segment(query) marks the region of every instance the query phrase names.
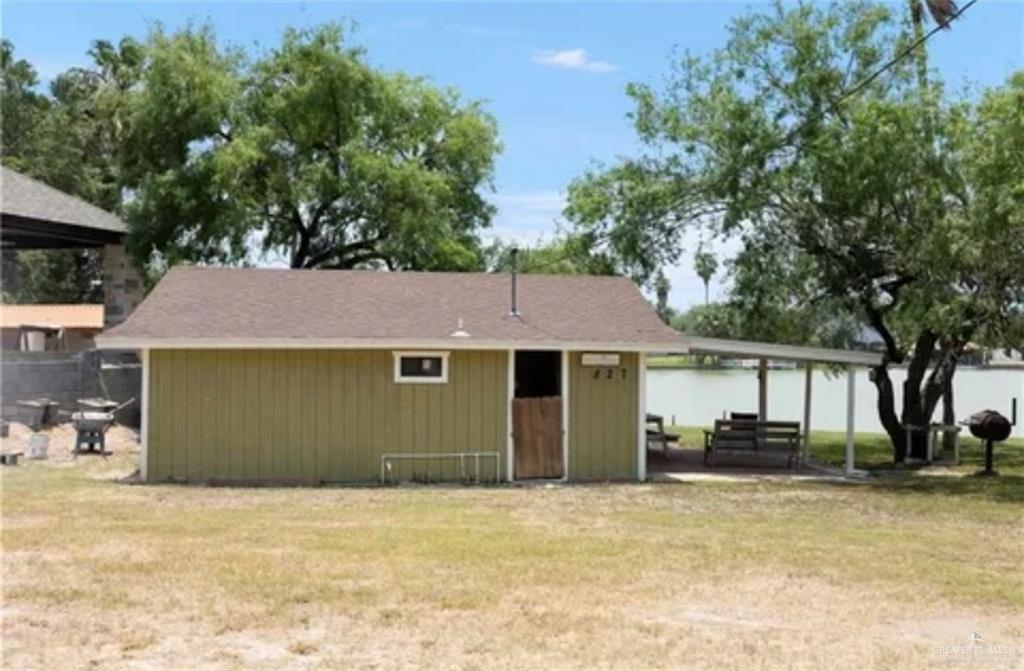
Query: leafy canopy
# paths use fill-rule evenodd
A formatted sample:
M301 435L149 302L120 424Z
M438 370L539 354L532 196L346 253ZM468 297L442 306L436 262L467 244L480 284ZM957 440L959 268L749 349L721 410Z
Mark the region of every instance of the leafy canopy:
M158 251L167 262L237 262L245 260L252 247L281 256L294 268L381 267L419 269L468 269L482 264L478 232L489 225L493 210L479 192L490 185L494 157L500 148L494 119L476 102L463 103L455 90L437 88L424 79L380 71L367 64L363 50L345 45L340 27L330 25L310 30L287 30L279 47L253 57L239 51L220 49L208 27L167 34L158 30L151 35L138 94L130 99L131 121L124 148L125 182L135 193L127 209L134 226L133 249L143 259Z
M641 157L584 175L571 186L567 214L579 229L591 233L640 280L652 279L658 266L678 260L683 231L692 226L742 238L743 250L732 262L733 298L755 314L821 306L869 323L886 342L889 359L900 362L926 331L933 342L1006 341L1020 316L1022 287L1020 165L1009 158L1020 142L1019 75L1007 89L987 93L981 105L949 100L937 79L921 79L912 59L904 59L842 105L833 105L843 92L876 70L912 38L908 23L898 23L887 6L858 2L824 6L809 4L748 15L732 23L727 44L708 58L684 57L676 63L662 91L636 83L627 89L635 104L633 123L647 150Z

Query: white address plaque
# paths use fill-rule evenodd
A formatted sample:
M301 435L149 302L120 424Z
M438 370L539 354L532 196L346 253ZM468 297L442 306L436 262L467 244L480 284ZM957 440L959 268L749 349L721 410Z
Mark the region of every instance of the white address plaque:
M603 367L614 367L620 365L620 355L616 353L583 353L581 359L582 366Z

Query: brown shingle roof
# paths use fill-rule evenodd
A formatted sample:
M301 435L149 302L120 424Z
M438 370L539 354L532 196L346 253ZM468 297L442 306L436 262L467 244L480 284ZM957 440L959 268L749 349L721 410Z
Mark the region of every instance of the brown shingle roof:
M408 344L429 347L567 346L648 349L680 347L680 337L662 322L630 279L615 277L520 275L518 279L519 317L510 316L510 274L284 270L177 267L172 269L125 322L100 336L99 345L110 348L185 345L237 346L269 344L276 346L386 346ZM469 337L453 337L461 322Z
M31 178L5 166L0 166L0 213L4 216L16 216L42 221L71 225L123 234L128 230L126 224L115 215L78 198Z

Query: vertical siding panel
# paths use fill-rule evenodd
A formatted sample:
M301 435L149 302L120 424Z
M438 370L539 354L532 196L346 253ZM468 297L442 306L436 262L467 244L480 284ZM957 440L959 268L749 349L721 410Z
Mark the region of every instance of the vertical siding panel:
M272 443L271 449L272 457L271 461L273 477L280 477L284 478L289 476L288 455L291 448L288 442L289 430L289 423L288 386L290 382L290 372L288 368L288 352L282 351L273 351L274 365L274 387L267 396L270 402L269 415L272 419L271 429Z
M200 374L201 383L202 407L201 413L202 421L197 439L199 452L201 456L199 470L208 477L217 477L221 463L230 446L224 443L224 423L214 419L215 403L213 391L217 382L217 372L222 359L220 352L214 353L210 352L204 359ZM222 407L227 407L227 402L222 396L217 400Z
M502 359L500 351L480 353L486 358L487 382L485 386L487 393L488 413L491 420L485 424L486 434L487 445L498 444L498 439L503 421L498 400L498 390L502 389L501 385L503 378L500 367ZM483 473L488 474L493 473L493 465L489 460L486 464L489 468ZM501 454L499 450L499 460Z
M290 425L289 440L292 446L292 457L289 461L290 471L290 477L302 479L305 475L305 465L307 460L308 446L303 419L305 415L305 396L303 392L304 382L303 378L305 357L306 352L302 350L289 352L289 367L290 377L289 394L291 411L289 415Z
M339 426L337 435L339 451L338 458L339 472L350 476L356 472L356 453L351 441L350 429L355 418L356 408L352 402L353 384L352 379L353 373L352 368L353 356L350 351L338 351L337 356L337 404L335 409L341 421Z
M246 350L158 351L151 352L150 469L153 481L169 477L198 479L219 478L267 479L297 477L346 481L375 481L379 472L379 455L384 452L418 452L497 451L505 473L507 366L506 351L451 353L449 384L394 384L392 352L384 350L359 352ZM457 462L450 459L430 464L434 477L458 475ZM415 466L407 462L399 465L400 475L408 478ZM425 464L419 461L414 469L422 475Z
M604 440L601 441L600 462L599 474L602 479L611 477L614 460L614 452L618 447L617 443L621 434L619 430L620 426L621 413L615 411L613 404L616 394L617 380L602 379L598 388L600 411L605 422Z
M237 435L234 429L234 419L239 414L233 392L233 379L229 372L232 365L234 356L234 352L224 352L209 361L212 384L206 400L205 411L207 424L203 436L214 436L210 442L204 439L203 450L215 463L213 471L217 477L230 477L231 473L241 472L238 452L236 442ZM217 390L223 390L225 401L221 402L218 397ZM218 444L224 444L225 450L218 449ZM223 407L227 407L227 412L223 412Z
M166 425L166 419L171 416L165 408L168 397L166 381L167 377L164 351L154 350L150 352L150 392L148 398L149 407L144 409L148 414L148 476L151 481L161 481L166 475L166 470L164 466L164 459L169 449Z
M166 386L167 398L164 406L169 434L173 435L173 439L169 443L163 460L166 478L173 478L179 475L184 476L184 459L183 454L187 448L187 428L188 418L181 413L186 410L178 404L179 393L178 388L181 378L188 373L180 368L182 364L177 361L174 351L166 351L164 359L164 367L168 374Z
M341 351L339 356L342 376L339 401L344 420L340 433L341 440L343 447L343 472L351 479L358 477L363 467L363 461L357 441L358 425L360 420L358 403L360 366L359 353L352 351Z
M428 394L428 410L427 417L428 425L427 429L429 438L428 447L431 452L438 453L443 451L441 435L442 415L441 396L445 392L444 385L424 385L424 389ZM436 463L435 471L442 478L450 478L450 460L441 460Z
M258 395L255 403L259 416L259 423L261 454L259 470L261 478L269 478L273 476L275 467L275 459L273 427L275 417L271 414L274 403L274 399L272 395L277 387L277 370L275 353L271 351L252 351L248 354L254 360L254 364L259 372L259 380Z
M429 409L429 390L423 385L413 384L408 386L413 390L413 429L411 451L421 455L429 451L428 419ZM433 465L425 459L417 459L416 464L425 479L428 472L433 474Z
M346 466L347 451L348 447L344 433L345 419L344 396L345 391L344 382L344 352L335 350L329 353L329 378L330 390L329 394L330 402L329 417L330 415L331 447L329 460L333 480L343 480L348 473Z
M299 363L296 367L298 378L295 393L298 404L298 416L300 420L299 433L301 441L301 451L302 457L300 470L302 479L316 479L316 447L315 432L316 424L313 415L315 400L315 394L308 393L315 382L315 350L303 350L298 353Z
M470 409L469 372L470 365L466 362L459 360L457 370L453 371L454 377L454 384L453 389L455 396L454 402L456 409L456 419L454 425L454 444L453 448L457 451L469 451L468 425Z
M615 369L615 377L609 380L603 375L597 379L593 378L594 369L582 367L580 352L573 352L570 356L569 388L570 400L570 453L569 466L572 479L623 479L635 477L637 465L636 456L638 357L632 353L621 353L621 368L625 368L627 376L623 378L619 369Z
M587 439L585 454L586 462L584 469L587 477L591 479L595 478L600 472L600 450L602 442L600 439L605 430L604 424L606 420L599 405L599 390L595 386L600 380L594 378L592 369L588 369L581 366L581 383L584 389L584 413L586 429L585 435Z
M180 453L182 457L180 468L175 464L175 470L183 477L191 478L196 477L198 453L196 446L198 431L201 420L200 407L197 402L201 397L201 382L198 378L198 371L201 367L202 361L202 352L197 357L189 359L185 358L185 352L176 352L176 356L179 360L185 374L177 381L175 399L176 406L187 412L181 415L187 426L185 449ZM189 394L191 388L193 393Z
M398 443L395 447L397 452L412 452L411 442L414 429L415 415L413 386L408 384L401 384L393 383L397 390L398 406L394 408L399 417L400 425L400 434ZM410 467L407 471L401 468L399 469L406 478L415 470Z
M274 350L271 354L273 373L273 387L267 391L266 401L268 408L268 417L270 421L269 434L271 446L269 463L270 467L271 477L287 477L287 466L285 458L288 446L285 441L288 431L287 420L288 411L287 398L288 372L285 358L286 352Z
M365 397L366 408L362 416L363 426L361 449L367 454L370 467L359 479L369 481L378 476L380 462L376 432L376 406L377 401L375 363L375 352L367 350L364 354L365 377L364 386L362 393Z
M197 402L195 416L196 420L194 424L190 444L189 461L189 470L193 477L204 479L213 476L214 456L214 450L204 450L204 437L209 436L210 378L210 370L213 358L209 352L203 352L192 368L192 378L189 385L193 396Z
M322 423L318 416L321 402L321 392L322 386L320 378L322 371L321 363L323 352L319 350L305 350L307 377L303 382L302 395L307 419L305 425L307 441L308 459L306 477L315 480L321 480L323 476L320 457L321 445Z
M323 411L325 404L325 393L327 386L324 381L325 372L326 354L325 350L310 350L310 379L306 384L305 392L310 412L310 416L312 460L312 476L322 480L327 480L325 464L326 443L325 418Z
M444 385L439 385L439 406L438 410L439 440L438 450L444 452L452 452L456 451L454 436L457 418L456 409L455 380L454 376L457 369L461 368L461 360L457 359L454 352L449 361L449 376L448 383ZM458 477L459 473L454 465L449 470L454 477Z
M482 382L482 372L477 361L466 366L469 379L468 384L470 396L469 426L468 432L469 440L467 447L468 451L480 451L481 445L482 417L482 408L483 404L481 396Z
M239 471L245 479L253 478L253 465L256 457L256 453L252 446L253 432L251 427L254 416L251 400L253 389L251 385L251 369L248 358L244 351L236 350L233 354L231 367L224 372L232 384L232 396L234 400L231 412L234 416L235 438L236 449L238 453ZM231 477L230 473L224 477Z
M389 405L386 353L378 352L370 352L370 376L372 388L371 396L372 400L370 413L371 421L371 427L370 438L372 447L371 452L373 456L374 472L368 479L372 480L379 477L380 456L389 450L392 441L393 423Z
M164 399L160 404L164 423L166 446L159 458L163 473L163 479L174 477L175 452L185 448L183 435L185 418L174 414L181 409L176 407L176 378L179 373L176 369L172 351L163 351L161 358L161 367L166 375L162 388L165 394Z
M359 454L363 456L364 464L360 472L356 474L357 479L364 480L369 480L373 473L376 460L372 450L372 380L373 366L372 351L362 351L357 354L359 358L358 423L357 439L355 447Z
M348 401L352 411L351 420L346 431L347 441L353 457L353 467L352 472L357 479L364 479L369 468L370 458L360 440L360 428L364 419L361 414L361 397L363 393L363 383L365 375L364 352L351 352L349 378L349 394Z
M574 424L578 447L576 471L581 479L589 477L590 473L590 447L592 443L590 436L591 425L587 408L588 399L586 395L589 390L584 384L583 378L585 371L579 363L579 355L577 354L571 363L574 381L574 391L573 395L574 411L571 416Z
M494 414L493 397L493 387L497 381L491 352L474 352L477 366L479 366L481 373L481 436L477 451L483 451L483 446L491 444L495 422L498 421ZM481 469L482 475L488 472Z
M162 362L162 351L154 350L149 353L149 375L150 391L147 398L148 406L141 410L147 414L148 438L147 444L148 478L152 481L159 481L164 477L159 460L166 449L163 427L163 414L161 406L166 397L163 384L164 376Z
M501 471L502 478L506 478L512 466L508 461L507 439L511 429L508 423L509 402L508 395L508 361L511 354L503 350L499 355L499 377L501 388L496 391L498 397L499 415L501 430L496 440L502 466Z
M344 404L345 394L345 379L344 352L339 350L332 350L327 353L328 363L327 383L329 387L326 394L329 399L328 422L330 435L328 460L331 479L339 481L349 472L347 463L348 453L347 441L344 431L346 423L346 409Z

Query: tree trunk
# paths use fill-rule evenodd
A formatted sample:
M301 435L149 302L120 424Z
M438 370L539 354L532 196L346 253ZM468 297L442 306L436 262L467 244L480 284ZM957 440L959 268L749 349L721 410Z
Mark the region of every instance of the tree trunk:
M943 424L950 427L956 423L956 419L954 407L954 395L952 383L952 375L948 375L946 379L943 397ZM954 450L957 438L955 434L948 432L943 432L943 452L950 452Z
M922 384L934 353L937 335L929 330L926 330L919 335L907 369L907 377L903 387L903 405L901 419L904 431L909 435L910 444L904 446L905 454L916 459L924 459L927 455L927 427L931 417L931 411L927 402L927 394L922 395Z
M873 368L871 378L877 390L877 408L881 424L889 436L894 449L894 463L903 463L907 455L907 448L903 427L895 411L895 399L893 385L888 372L888 363L884 362L879 366Z

